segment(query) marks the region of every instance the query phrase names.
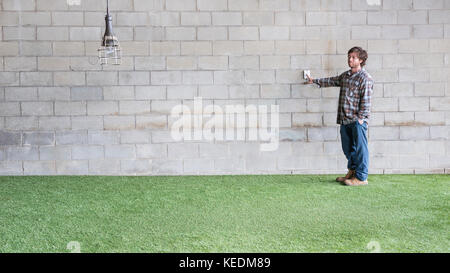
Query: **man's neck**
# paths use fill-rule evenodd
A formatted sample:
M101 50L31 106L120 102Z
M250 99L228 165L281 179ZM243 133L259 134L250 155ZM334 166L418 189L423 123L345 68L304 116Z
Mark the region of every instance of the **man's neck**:
M351 69L351 73L353 74L358 72L363 68L360 66L352 68Z

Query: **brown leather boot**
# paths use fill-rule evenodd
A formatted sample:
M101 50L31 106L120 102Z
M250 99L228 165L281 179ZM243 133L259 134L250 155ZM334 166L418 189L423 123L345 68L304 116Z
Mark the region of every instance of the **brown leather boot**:
M368 185L368 181L367 180L363 181L360 181L358 178L354 177L351 179L347 179L344 181L345 185L350 186L357 186Z
M336 178L336 180L337 182L344 183L346 179L353 179L351 178L355 177L355 170L350 170L349 168L348 172L345 177L340 177Z

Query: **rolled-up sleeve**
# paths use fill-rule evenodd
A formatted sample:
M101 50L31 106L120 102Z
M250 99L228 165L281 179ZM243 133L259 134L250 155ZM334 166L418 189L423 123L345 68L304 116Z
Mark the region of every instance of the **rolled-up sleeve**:
M370 115L371 99L373 91L373 81L369 79L365 79L363 83L360 90L360 99L358 117L360 119L369 119Z

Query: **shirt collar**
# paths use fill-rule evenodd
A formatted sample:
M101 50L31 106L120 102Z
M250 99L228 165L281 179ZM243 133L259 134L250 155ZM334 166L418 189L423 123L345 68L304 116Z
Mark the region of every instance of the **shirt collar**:
M362 67L361 70L353 74L352 73L350 68L347 72L348 77L349 76L353 76L359 74L364 71L365 71L364 67Z

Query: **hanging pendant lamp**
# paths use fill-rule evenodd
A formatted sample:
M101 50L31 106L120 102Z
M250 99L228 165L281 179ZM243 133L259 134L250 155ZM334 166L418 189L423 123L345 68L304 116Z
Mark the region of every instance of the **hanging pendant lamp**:
M112 30L112 18L109 13L109 0L107 0L107 13L105 17L106 28L105 31L100 48L98 50L98 55L101 65L113 64L114 65L121 65L121 50L119 42L117 38L114 34Z

